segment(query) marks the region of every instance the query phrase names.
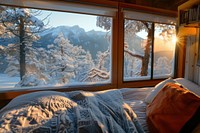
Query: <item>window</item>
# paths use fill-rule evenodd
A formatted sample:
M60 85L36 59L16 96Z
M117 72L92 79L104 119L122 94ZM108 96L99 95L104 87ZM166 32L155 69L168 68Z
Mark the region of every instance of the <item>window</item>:
M112 11L103 13L110 10L103 10L95 15L95 10L89 9L91 8L78 5L83 8L81 13L73 13L77 5L73 5L67 5L71 8L70 11L58 11L47 9L22 8L15 6L1 6L0 19L1 24L0 53L1 62L0 67L0 88L14 88L42 86L44 87L48 86L64 86L100 84L111 84L112 76L112 32ZM109 21L109 29L101 25L104 20ZM62 5L58 4L56 9ZM95 8L96 10L100 10L100 8ZM27 5L26 1L23 5ZM39 3L36 7L37 7L41 4Z
M44 89L67 88L71 90L75 88L91 90L93 89L98 90L122 87L136 87L124 81L129 81L148 80L149 84L154 79L159 79L174 76L174 59L175 44L174 40L176 32L174 22L176 21L174 17L168 17L132 11L122 7L128 7L128 5L119 4L119 2L87 2L82 1L76 2L55 1L47 2L43 0L38 0L28 1L24 0L16 1L11 0L0 2L0 69L0 91L17 90L17 89L26 90L26 86L29 89Z
M150 79L151 75L151 65L152 59L151 61L152 53L151 55L152 47L152 43L151 45L152 39L151 35L152 31L152 24L151 22L139 21L127 19L125 19L124 26L124 31L125 35L124 40L124 80L128 80L137 79L135 80L144 79Z
M176 38L176 30L175 25L163 24L159 23L155 23L154 36L154 61L153 78L160 78L173 77L174 75L175 50Z
M175 43L176 33L175 25L171 24L167 24L163 22L162 18L156 19L157 16L154 17L154 15L150 16L150 21L145 21L149 18L148 14L125 11L124 30L124 74L123 72L124 81L143 80L163 78L170 77L174 76ZM139 20L132 19L136 18ZM141 18L139 14L141 14Z

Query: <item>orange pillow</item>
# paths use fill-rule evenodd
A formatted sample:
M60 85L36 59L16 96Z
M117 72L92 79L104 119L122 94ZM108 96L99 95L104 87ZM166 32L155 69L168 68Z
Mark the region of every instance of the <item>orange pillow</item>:
M148 105L147 110L147 120L150 132L155 133L178 133L188 120L190 120L200 106L200 97L191 92L183 87L173 83L168 83L161 89L154 99L151 104Z

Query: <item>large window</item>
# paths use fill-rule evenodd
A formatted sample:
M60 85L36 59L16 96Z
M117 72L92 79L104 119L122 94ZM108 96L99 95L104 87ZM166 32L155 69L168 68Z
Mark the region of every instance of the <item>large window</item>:
M146 21L145 16L149 18L148 14L142 14L142 20L135 20L131 18L141 19L138 14L136 15L130 15L130 12L125 12L127 18L124 21L124 67L123 72L124 81L143 80L163 78L172 77L174 76L175 43L176 33L175 25L171 24L166 24L162 21L158 23L158 19L154 20L153 15L150 20L152 21Z
M0 17L0 31L1 35L0 40L0 57L1 61L0 66L0 88L30 87L37 86L57 86L82 85L107 83L111 83L112 63L111 54L112 56L112 17L75 13L27 8L21 8L14 6L1 6ZM105 21L103 20L109 21L109 29L101 25Z
M21 89L25 90L37 89L41 90L45 88L50 89L61 88L59 89L67 88L70 90L77 89L98 90L123 87L130 87L141 86L140 82L123 82L128 81L149 80L145 82L154 83L151 79L162 79L170 76L174 76L175 33L176 33L174 22L176 21L174 17L168 17L159 15L133 11L134 6L112 1L104 2L96 1L98 2L73 1L55 1L35 0L29 1L25 0L15 1L0 1L0 92L4 91Z

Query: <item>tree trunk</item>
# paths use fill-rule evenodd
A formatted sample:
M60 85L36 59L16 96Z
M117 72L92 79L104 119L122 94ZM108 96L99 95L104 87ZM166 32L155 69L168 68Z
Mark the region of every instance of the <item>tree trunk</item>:
M148 74L148 67L150 55L150 51L151 41L152 40L151 37L152 33L151 35L152 31L152 29L148 28L148 34L147 43L144 50L144 58L142 60L141 75L142 76L147 76Z
M63 58L64 54L64 49L62 45L61 47L61 55ZM63 66L63 64L61 64L61 68L62 66L61 70L62 74L64 71L66 66ZM62 82L65 83L66 83L65 77L62 77Z
M19 33L20 47L20 77L22 81L23 76L24 76L26 71L25 56L25 43L24 39L25 37L24 22L23 18L21 16L20 20L19 29Z

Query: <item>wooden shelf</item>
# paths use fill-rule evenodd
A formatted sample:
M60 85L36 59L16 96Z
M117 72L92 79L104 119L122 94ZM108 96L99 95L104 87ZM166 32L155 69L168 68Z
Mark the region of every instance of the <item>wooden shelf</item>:
M191 22L187 24L180 24L180 27L187 27L185 28L189 27L200 28L200 22L198 22L194 21L196 22Z
M200 0L188 0L190 1L186 2L178 7L178 24L179 28L180 26L189 27L194 27L199 28L200 26Z

